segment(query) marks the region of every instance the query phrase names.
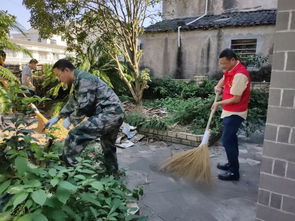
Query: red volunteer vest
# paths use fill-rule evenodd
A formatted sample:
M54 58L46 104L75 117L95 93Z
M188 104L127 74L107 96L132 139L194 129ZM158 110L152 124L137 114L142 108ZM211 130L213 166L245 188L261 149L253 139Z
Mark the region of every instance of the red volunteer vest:
M248 79L248 84L242 95L241 100L239 103L233 104L229 104L223 105L223 109L227 111L234 112L242 112L247 110L250 97L250 85L251 85L250 81L250 77L249 73L245 67L239 62L232 70L228 72L224 72L224 88L223 92L222 99L223 100L229 99L233 97L230 93L231 88L234 77L237 74L244 74Z

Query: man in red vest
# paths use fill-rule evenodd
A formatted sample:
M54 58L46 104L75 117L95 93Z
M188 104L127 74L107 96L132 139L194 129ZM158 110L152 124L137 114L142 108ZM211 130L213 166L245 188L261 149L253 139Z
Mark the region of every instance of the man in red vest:
M215 87L215 93L222 93L222 100L217 102L212 105L212 109L216 109L218 106L222 106L223 111L221 117L223 120L223 127L222 142L225 149L228 161L226 164L222 164L218 163L217 168L226 171L218 175L218 178L222 180L239 180L240 177L239 172L239 164L238 157L239 153L237 133L240 126L247 116L249 99L250 99L250 78L249 73L237 58L236 54L230 49L224 49L219 56L219 63L224 72L224 74L222 78Z

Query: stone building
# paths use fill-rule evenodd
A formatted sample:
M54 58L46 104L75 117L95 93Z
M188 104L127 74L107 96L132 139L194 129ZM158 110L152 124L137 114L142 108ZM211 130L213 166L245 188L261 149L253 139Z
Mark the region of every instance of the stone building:
M145 33L141 40L144 53L142 60L142 66L151 69L152 74L157 77L188 78L193 78L197 75L214 74L218 69L218 54L225 48L230 47L243 56L257 55L267 56L271 55L273 50L273 37L275 29L277 0L263 0L259 1L249 0L164 0L163 5L163 20L146 28Z

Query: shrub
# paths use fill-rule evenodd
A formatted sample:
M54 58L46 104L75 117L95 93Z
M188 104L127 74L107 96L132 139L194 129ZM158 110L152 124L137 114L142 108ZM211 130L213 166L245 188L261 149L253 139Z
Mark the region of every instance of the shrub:
M168 125L172 125L176 123L183 125L190 125L190 131L197 134L203 134L206 127L209 116L211 111L211 107L214 100L215 95L212 95L207 98L190 98L185 100L177 98L168 98L156 100L153 102L146 102L145 104L149 106L166 108L169 113L168 117L164 120ZM212 132L210 138L216 140L220 135L221 130L220 115L220 110L218 110L213 119L210 127Z
M249 106L249 110L247 119L243 124L242 131L248 136L256 131L261 129L265 124L267 115L268 99L268 95L269 95L267 91L260 89L252 89L251 94Z
M168 126L166 122L161 119L156 117L152 117L150 118L143 115L139 113L128 113L130 114L126 114L125 117L124 121L129 124L136 127L148 129L163 130L167 130Z
M162 78L164 79L153 78L149 84L149 88L145 90L144 94L144 98L146 99L165 98L169 97L172 98L181 98L185 99L195 97L200 97L207 98L210 93L211 95L214 91L213 89L216 83L217 82L215 82L211 80L205 80L200 84L198 85L195 81L191 81L187 82L175 80L170 78Z
M0 146L1 171L0 172L0 200L1 204L0 213L1 220L6 220L51 221L90 220L88 221L105 220L132 220L133 218L144 219L143 217L128 215L127 201L132 200L136 200L142 193L142 189L128 190L122 181L115 179L111 176L106 175L104 168L91 157L86 155L84 159L79 158L77 167L65 167L60 164L59 156L62 146L60 143L54 143L50 146L45 147L38 145L37 140L32 137L33 130L24 129L31 124L27 122L21 117L12 118L13 126L5 129L13 134L5 139Z
M207 98L199 98L201 97L187 99L173 98L168 97L168 98L159 99L152 101L148 101L144 103L147 106L149 106L165 108L169 113L168 115L163 121L170 125L177 123L181 125L190 125L190 131L197 134L203 134L208 120L211 109L210 108L213 102L215 95L211 95ZM243 123L242 132L248 136L252 133L260 129L264 126L266 119L268 97L268 93L263 90L254 89L251 93L251 97L249 105L249 112L247 120ZM213 119L210 127L212 132L211 133L211 141L219 138L221 134L222 126L220 117L221 113L221 108L219 108Z

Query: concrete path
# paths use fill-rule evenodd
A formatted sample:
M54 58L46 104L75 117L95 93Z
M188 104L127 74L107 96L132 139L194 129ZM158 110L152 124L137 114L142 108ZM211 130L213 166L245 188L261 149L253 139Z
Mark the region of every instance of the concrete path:
M259 178L260 163L262 154L262 148L261 139L259 141L255 140L254 142L245 138L240 138L240 172L241 178L239 182L221 181L216 178L219 171L216 167L218 162L225 162L226 157L222 146L210 146L211 153L212 175L212 185L203 185L186 182L182 180L176 180L165 174L159 172L159 165L175 151L181 151L192 148L187 146L158 141L149 143L141 142L130 148L123 150L119 150L118 155L120 167L126 169L126 180L130 188L140 185L144 186L144 195L139 203L141 214L148 216L150 221L251 221L255 220L255 210L257 197Z

